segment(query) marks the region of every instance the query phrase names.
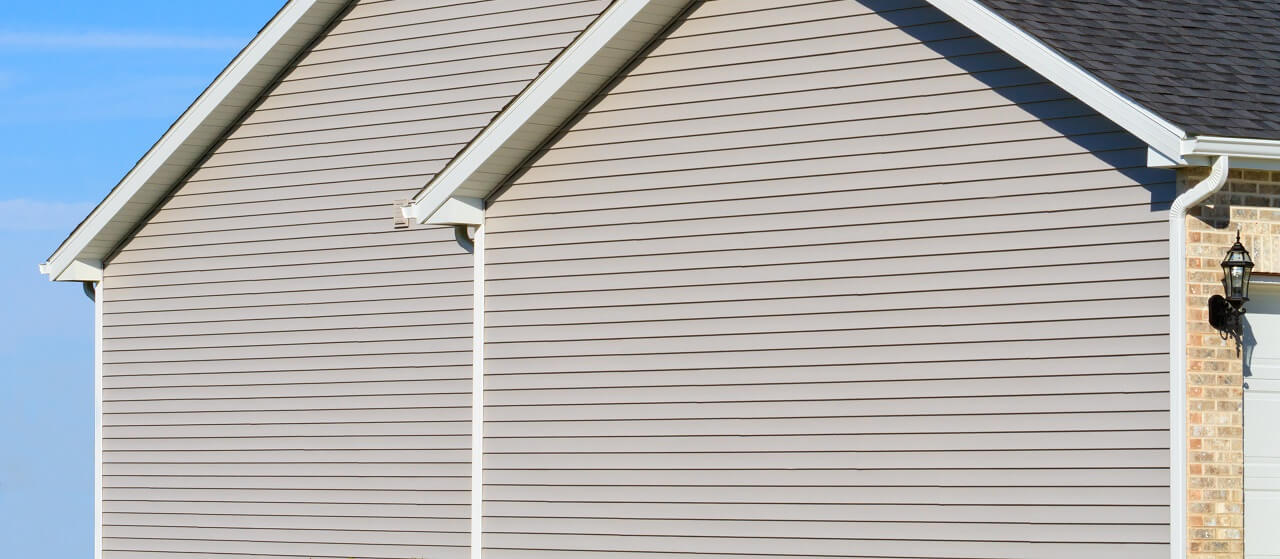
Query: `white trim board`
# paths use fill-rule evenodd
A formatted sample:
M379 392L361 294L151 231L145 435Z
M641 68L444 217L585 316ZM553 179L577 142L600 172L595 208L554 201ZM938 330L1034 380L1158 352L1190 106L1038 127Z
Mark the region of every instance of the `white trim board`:
M54 281L96 281L101 279L101 263L116 248L222 136L304 48L310 44L348 4L350 0L290 0L205 90L100 203L39 268Z

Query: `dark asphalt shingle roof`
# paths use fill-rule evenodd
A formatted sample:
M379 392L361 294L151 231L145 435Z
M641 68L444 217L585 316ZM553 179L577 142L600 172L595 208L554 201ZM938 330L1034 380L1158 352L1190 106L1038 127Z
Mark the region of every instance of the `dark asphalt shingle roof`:
M985 5L1139 103L1192 134L1273 139L1280 140L1280 0L981 0Z

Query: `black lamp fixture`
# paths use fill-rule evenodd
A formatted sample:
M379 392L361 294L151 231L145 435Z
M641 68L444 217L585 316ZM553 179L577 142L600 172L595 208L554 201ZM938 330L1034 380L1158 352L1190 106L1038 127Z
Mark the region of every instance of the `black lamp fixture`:
M1209 324L1224 334L1233 336L1238 340L1242 334L1243 326L1242 318L1245 312L1243 305L1248 299L1248 292L1253 264L1249 253L1241 243L1239 231L1237 231L1237 239L1222 262L1224 295L1213 295L1208 302Z

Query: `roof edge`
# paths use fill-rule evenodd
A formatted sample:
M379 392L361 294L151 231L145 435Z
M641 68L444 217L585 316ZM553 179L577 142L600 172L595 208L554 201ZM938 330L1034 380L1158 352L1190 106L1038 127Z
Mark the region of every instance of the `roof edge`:
M496 190L591 100L693 4L690 0L617 0L584 30L452 160L406 205L400 207L401 216L413 223L445 223L446 218L435 215L453 198L485 199Z
M225 133L292 62L350 2L346 0L289 0L182 114L99 204L71 233L39 268L52 281L95 281L101 278L101 263L151 212L157 204L222 137Z
M1184 130L1153 112L1075 63L1059 52L985 6L977 0L928 0L929 3L1063 89L1140 139L1161 155L1172 161L1181 161L1182 141L1188 136Z

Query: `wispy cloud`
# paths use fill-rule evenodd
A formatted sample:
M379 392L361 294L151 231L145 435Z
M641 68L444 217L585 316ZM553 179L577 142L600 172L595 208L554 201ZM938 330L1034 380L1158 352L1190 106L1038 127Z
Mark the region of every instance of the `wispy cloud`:
M67 229L80 221L95 205L91 203L76 203L54 202L17 198L19 199L0 200L0 231L31 231Z
M238 37L226 37L158 34L142 32L62 31L12 31L0 30L0 47L59 49L238 49L246 43L246 39Z

